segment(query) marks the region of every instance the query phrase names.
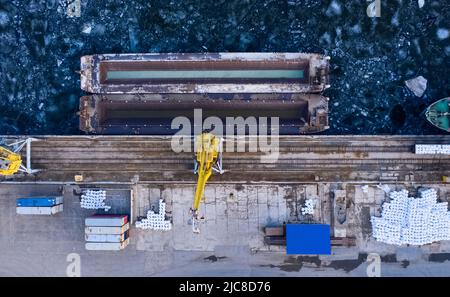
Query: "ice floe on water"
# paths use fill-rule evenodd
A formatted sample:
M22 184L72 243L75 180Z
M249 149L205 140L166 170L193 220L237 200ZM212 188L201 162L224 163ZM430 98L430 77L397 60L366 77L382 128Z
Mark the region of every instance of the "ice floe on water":
M425 4L425 0L418 0L418 4L419 8L422 8Z
M441 40L447 39L450 35L450 33L448 29L443 28L439 28L436 33L438 38Z
M330 3L330 4L326 12L326 13L328 16L332 16L335 15L335 16L343 14L342 13L342 7L340 3L338 1L334 0Z
M92 24L88 23L86 24L84 24L82 28L82 32L85 34L90 34L92 30Z
M0 11L0 27L5 27L10 21L8 14L4 11Z

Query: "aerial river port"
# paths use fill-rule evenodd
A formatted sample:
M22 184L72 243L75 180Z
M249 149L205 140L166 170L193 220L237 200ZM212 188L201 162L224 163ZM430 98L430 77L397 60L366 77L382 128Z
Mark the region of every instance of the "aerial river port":
M81 260L81 276L368 276L369 257L375 254L381 258L382 276L448 276L450 269L450 219L443 223L441 239L419 244L395 244L384 241L374 223L404 189L413 200L424 199L433 189L441 206L450 201L450 137L448 133L448 100L444 94L422 114L433 133L385 133L378 135L343 133L334 134L338 114L333 96L336 92L333 75L335 70L333 52L317 50L309 53L273 51L170 53L101 53L93 51L78 56L79 94L76 115L79 131L70 134L48 133L0 133L0 227L0 276L67 276L68 255L78 255ZM326 225L329 252L288 252L303 246L293 246L288 230ZM335 0L328 8L330 14L338 13ZM364 110L354 116L361 118Z

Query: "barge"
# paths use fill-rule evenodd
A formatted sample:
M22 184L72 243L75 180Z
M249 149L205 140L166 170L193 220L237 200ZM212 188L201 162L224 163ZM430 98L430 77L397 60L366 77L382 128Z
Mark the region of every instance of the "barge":
M210 53L206 54L170 53L148 53L144 54L107 54L83 56L81 60L81 87L85 92L107 94L164 93L319 93L329 87L329 58L319 54L293 53Z
M318 94L166 94L126 94L122 95L112 94L96 94L80 98L80 130L94 134L125 134L170 135L180 132L181 127L172 127L172 121L177 117L185 117L190 121L192 129L190 131L193 135L197 122L194 118L194 114L199 115L201 120L211 117L218 117L225 125L231 123L226 119L231 118L235 121L244 120L248 130L256 131L252 125L259 125L262 118L267 122L268 130L276 129L280 135L294 135L320 132L328 129L328 99ZM277 117L278 121L274 124L271 120L272 117Z

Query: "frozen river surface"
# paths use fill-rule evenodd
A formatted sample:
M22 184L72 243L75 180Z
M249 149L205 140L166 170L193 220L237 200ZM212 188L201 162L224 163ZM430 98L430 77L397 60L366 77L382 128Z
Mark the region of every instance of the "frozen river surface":
M423 111L431 103L450 94L450 2L443 0L381 0L380 18L371 18L365 12L370 3L363 0L325 0L228 0L154 1L150 0L130 1L108 0L0 0L0 134L78 134L78 98L83 94L79 86L79 59L81 55L101 53L154 52L212 52L235 51L308 52L324 53L332 57L332 88L325 93L330 99L330 134L427 134L446 133L432 127L425 119ZM420 99L405 87L404 81L421 75L428 79L428 88ZM79 16L67 16L67 5L80 2Z

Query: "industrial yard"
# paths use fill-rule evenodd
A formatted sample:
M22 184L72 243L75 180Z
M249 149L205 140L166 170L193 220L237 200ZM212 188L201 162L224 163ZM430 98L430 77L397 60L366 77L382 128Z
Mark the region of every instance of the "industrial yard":
M380 216L382 203L388 201L388 191L407 189L412 195L420 187L436 189L441 202L450 201L450 186L440 178L448 172L449 160L445 155L415 154L414 149L415 143L449 143L448 136L368 136L358 137L314 136L280 137L279 159L277 163L261 162L261 153L223 153L224 174L212 176L206 187L200 211L206 218L200 224L201 233L195 235L191 230L189 209L195 196L196 179L192 172L192 153L170 154L170 137L151 136L43 136L35 138L31 145L31 164L35 174L20 174L12 178L3 178L0 186L2 235L1 239L2 275L66 275L67 254L74 253L80 254L82 275L163 275L270 276L318 275L323 276L367 276L367 254L378 253L382 260L382 276L409 275L447 275L450 255L450 244L447 240L418 247L397 246L378 242L372 237L371 216ZM99 211L80 208L80 193L88 189L104 189L108 198L105 203L112 206L110 212L130 215L130 244L122 251L86 251L84 245L84 219ZM264 229L268 226L281 226L288 224L329 224L332 238L332 255L286 255L286 246L268 243ZM15 213L15 197L64 195L64 211L50 217L19 215ZM150 208L157 212L159 198L165 202L165 219L173 223L170 231L146 230L136 228L136 221L145 216ZM301 211L307 199L314 201L313 213L305 214ZM16 141L21 137L4 137L9 141ZM75 181L74 176L82 176L82 180Z
M194 236L186 222L188 214L186 210L192 198L194 185L176 185L169 190L163 190L162 194L168 201L174 224L173 231L161 232L132 229L130 246L120 252L85 251L83 218L93 213L79 207L78 197L72 196L71 187L64 187L65 211L53 217L20 216L15 213L15 197L24 195L57 194L61 189L61 185L49 184L1 184L1 222L3 230L0 242L2 266L0 272L2 276L44 275L53 276L66 276L67 257L71 252L81 256L81 275L86 276L104 275L109 276L320 276L366 276L367 253L380 253L382 260L382 276L446 276L449 269L450 244L444 242L423 247L397 247L378 243L370 239L368 221L370 214L377 211L378 206L384 196L378 188L372 187L371 194L361 198L360 185L347 185L348 189L356 190L355 205L349 210L348 236L357 236L357 247L333 247L331 256L287 256L281 247L268 248L264 246L262 228L269 219L274 223L291 217L292 206L288 206L285 199L286 191L317 191L317 184L284 186L262 185L239 187L235 185L215 186L207 192L216 200L207 200L205 205L207 217L202 234ZM162 186L146 185L140 187L142 205L136 205L137 215L147 205L156 202L151 197L160 193ZM450 186L439 186L441 197L449 197ZM235 199L230 201L229 192L237 194ZM103 185L109 189L112 185ZM322 217L318 212L315 217ZM360 220L367 222L362 225Z

